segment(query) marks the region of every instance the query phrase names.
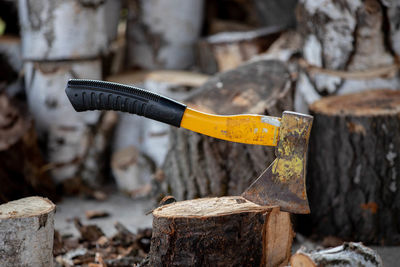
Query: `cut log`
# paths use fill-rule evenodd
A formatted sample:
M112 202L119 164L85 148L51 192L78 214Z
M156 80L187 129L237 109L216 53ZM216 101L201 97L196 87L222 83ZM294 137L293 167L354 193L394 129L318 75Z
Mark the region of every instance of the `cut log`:
M150 184L153 175L155 171L155 166L153 161L147 157L137 149L132 146L130 146L113 153L111 161L111 166L113 175L116 181L118 187L120 191L131 194L136 190L140 190L145 186Z
M213 74L217 72L229 70L238 66L242 63L263 52L278 38L283 28L275 26L272 26L251 31L239 32L229 32L219 33L208 37L198 42L198 60L202 71L209 74Z
M195 59L194 52L194 44L200 34L203 17L203 0L142 0L138 1L129 1L129 10L127 32L128 64L131 66L136 66L147 69L184 69L193 65Z
M346 239L378 244L400 244L400 195L398 191L400 187L400 91L382 90L376 90L359 93L325 98L314 103L310 108L314 116L314 123L311 135L310 144L307 193L310 203L311 213L308 221L303 222L302 226L320 236L326 236L331 235Z
M79 172L81 177L85 183L93 188L95 188L105 182L108 176L111 146L112 142L110 141L113 135L115 127L118 121L118 114L113 111L103 112L96 127L89 127L90 131L88 146L82 160L80 170Z
M398 50L395 40L399 37L398 14L398 5L396 1L381 1L377 0L359 1L346 0L340 3L333 0L326 1L324 5L315 5L314 0L305 0L299 2L297 10L298 32L302 34L304 41L302 55L307 63L318 68L310 68L310 66L303 66L297 85L296 100L296 110L300 112L307 112L309 104L317 100L322 96L349 93L371 89L378 89L382 88L395 89L400 88L400 77L397 72L398 68L396 61Z
M177 202L159 207L153 211L153 232L149 256L149 266L276 266L285 266L288 262L293 236L289 214L285 212L280 212L278 207L261 207L240 197L224 197L220 198L207 198Z
M29 197L9 202L0 206L0 248L1 246L0 261L2 266L53 266L53 252L54 220L55 206L50 200L39 197Z
M39 136L47 146L47 161L51 164L49 168L54 179L58 182L71 177L78 175L79 169L89 148L90 141L93 136L90 126L96 128L96 126L101 120L100 112L95 112L77 113L65 96L65 86L68 79L75 78L101 79L101 64L100 60L86 60L88 61L25 62L25 82L29 108L35 121Z
M49 176L42 170L45 164L38 146L37 139L32 120L26 113L22 107L12 102L6 95L0 94L0 163L0 203L5 202L34 194L39 194L49 197L54 200L56 197L55 187Z
M118 8L108 8L106 12L106 6L111 7L112 3L106 4L111 0L106 1L90 0L83 1L81 0L58 0L54 1L40 0L19 0L19 19L21 27L22 45L22 53L24 59L33 60L41 60L86 59L96 57L107 50L108 40L114 36L111 28L117 29L118 20L112 17L119 17L119 12ZM110 2L119 2L114 0Z
M318 251L307 251L306 249L302 248L293 255L290 260L290 266L295 267L323 267L336 266L349 267L353 266L376 267L382 267L383 263L381 257L373 250L362 245L362 243L354 243L350 242L334 248L331 248Z
M254 180L275 158L274 149L269 147L240 144L219 140L182 129L171 128L170 135L170 146L163 169L166 177L166 193L175 196L177 200L191 199L197 197L235 195L241 194ZM244 65L234 70L222 73L212 78L201 87L189 98L184 101L189 106L202 111L222 115L245 114L259 114L275 116L281 116L284 110L292 110L293 106L292 95L292 85L289 74L284 64L278 61L261 61Z

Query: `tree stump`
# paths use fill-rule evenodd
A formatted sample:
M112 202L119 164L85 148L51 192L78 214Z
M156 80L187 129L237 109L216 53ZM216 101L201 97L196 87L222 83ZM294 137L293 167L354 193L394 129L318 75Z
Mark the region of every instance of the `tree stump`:
M309 218L311 222L303 222L302 226L320 236L332 235L347 239L378 244L400 244L400 195L398 191L400 187L400 91L376 90L352 94L325 98L312 104L310 108L314 116L314 123L311 135L308 171L308 195L310 203L311 213Z
M163 169L166 177L165 181L166 191L178 200L209 196L240 195L268 165L275 159L274 148L261 146L248 145L224 141L202 135L182 129L170 129L170 146ZM219 74L212 78L202 86L190 97L185 102L190 107L207 112L224 115L243 114L261 114L281 117L283 110L292 110L293 106L292 95L292 85L289 73L284 64L278 61L259 61L244 65L234 70Z
M279 207L261 207L240 197L224 197L220 198L207 198L177 202L159 207L153 211L153 232L149 257L149 266L277 266L286 265L290 256L291 245L293 237L289 213L279 211Z
M54 220L55 206L50 200L39 197L29 197L9 202L0 206L0 248L1 246L0 260L1 266L30 266L34 267L39 266L53 266L53 252Z
M0 203L16 199L34 194L40 194L55 199L56 195L55 186L47 173L42 171L45 164L38 146L36 133L31 119L20 105L11 101L5 94L0 94L0 184Z
M349 266L382 267L383 265L381 257L373 250L369 248L364 246L360 243L355 243L349 242L337 247L322 250L318 251L307 251L306 249L302 248L293 255L290 260L290 266L295 267L313 267L320 266L318 267L331 266Z

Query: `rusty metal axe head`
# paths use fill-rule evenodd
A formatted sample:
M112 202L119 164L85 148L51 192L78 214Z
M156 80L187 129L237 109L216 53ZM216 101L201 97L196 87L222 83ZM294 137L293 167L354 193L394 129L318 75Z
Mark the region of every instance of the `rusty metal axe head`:
M305 214L310 212L306 191L305 177L306 175L306 160L308 144L313 118L312 116L298 113L285 111L282 117L278 143L275 152L277 158L273 162L242 195L246 199L262 206L271 205L277 205L281 207L281 210L296 213Z

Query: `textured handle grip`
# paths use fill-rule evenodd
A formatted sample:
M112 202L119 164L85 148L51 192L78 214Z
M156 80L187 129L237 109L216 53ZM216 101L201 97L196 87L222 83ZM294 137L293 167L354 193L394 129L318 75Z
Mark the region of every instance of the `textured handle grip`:
M152 119L169 124L179 128L186 106L173 100L148 91L130 86L109 82L90 80L72 79L67 82L66 93L71 103L76 111L99 110L113 110L127 112Z

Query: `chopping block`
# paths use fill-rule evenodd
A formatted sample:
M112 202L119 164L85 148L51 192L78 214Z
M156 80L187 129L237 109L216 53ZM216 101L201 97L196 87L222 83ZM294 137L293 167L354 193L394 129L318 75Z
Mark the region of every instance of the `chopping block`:
M282 266L287 265L290 255L293 236L293 232L289 213L280 211L279 206L260 206L247 200L240 196L230 196L226 197L202 198L177 202L159 207L153 211L153 232L150 251L148 258L148 266Z

